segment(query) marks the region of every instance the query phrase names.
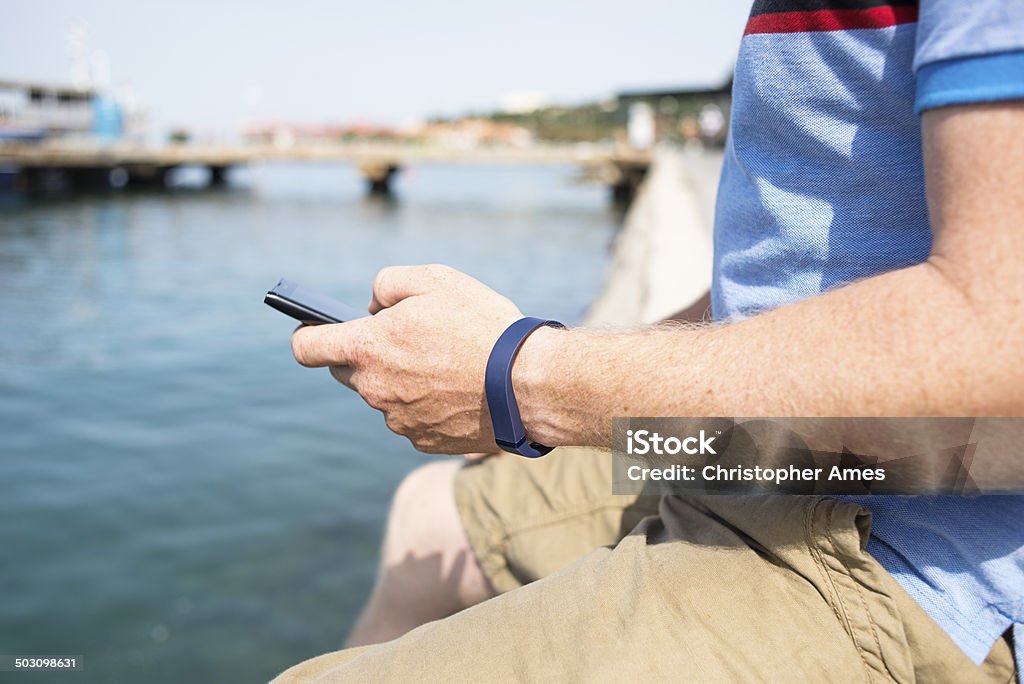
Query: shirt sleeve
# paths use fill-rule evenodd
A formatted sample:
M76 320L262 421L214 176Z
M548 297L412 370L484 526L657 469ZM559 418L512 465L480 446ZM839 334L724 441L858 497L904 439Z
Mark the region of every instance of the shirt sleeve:
M916 108L917 113L936 107L1003 100L1024 99L1024 0L921 0L914 65L917 77Z

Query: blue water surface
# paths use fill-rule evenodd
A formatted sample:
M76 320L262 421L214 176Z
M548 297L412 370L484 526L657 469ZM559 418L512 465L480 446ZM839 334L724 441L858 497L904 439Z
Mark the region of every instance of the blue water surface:
M363 306L375 271L391 263L444 262L465 270L511 297L526 313L576 322L600 287L618 218L608 207L603 188L567 184L572 169L422 167L403 174L395 201L366 198L356 172L345 166L270 165L237 173L230 189L214 191L183 187L170 192L129 193L29 200L6 198L0 205L0 654L81 654L86 667L72 681L263 681L292 663L338 646L371 586L389 494L405 472L426 459L385 428L382 418L323 372L298 368L289 352L290 320L262 304L262 293L282 275ZM19 682L50 681L52 676L17 675Z

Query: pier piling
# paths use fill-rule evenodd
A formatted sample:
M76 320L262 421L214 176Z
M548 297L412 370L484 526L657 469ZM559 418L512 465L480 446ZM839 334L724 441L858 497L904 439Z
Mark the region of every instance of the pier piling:
M359 170L366 181L369 194L373 195L386 196L392 194L391 183L392 179L401 167L398 163L389 161L384 162L368 162L359 164Z
M213 165L208 167L210 172L209 185L212 187L224 187L227 183L227 174L230 167L225 165Z

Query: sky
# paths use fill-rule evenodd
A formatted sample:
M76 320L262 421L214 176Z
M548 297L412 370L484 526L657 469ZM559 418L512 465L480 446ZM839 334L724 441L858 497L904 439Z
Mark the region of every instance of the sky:
M551 102L574 103L605 98L623 90L718 85L728 78L751 0L694 1L634 0L623 2L572 0L519 0L499 3L480 0L401 1L397 0L277 0L273 2L222 0L159 2L148 0L36 0L6 4L0 30L0 78L68 83L72 79L71 37L73 25L85 26L86 53L101 52L114 86L130 88L157 123L213 133L235 130L246 122L284 121L314 123L365 121L396 125L433 115L497 109L510 93L542 93Z

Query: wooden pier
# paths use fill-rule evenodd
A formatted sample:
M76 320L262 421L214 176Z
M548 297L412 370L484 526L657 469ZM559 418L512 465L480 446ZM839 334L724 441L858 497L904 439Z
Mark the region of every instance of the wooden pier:
M409 164L542 165L574 165L583 169L583 179L608 185L616 202L628 202L649 168L652 156L651 151L637 151L613 145L593 144L537 144L524 147L496 146L457 147L437 145L382 142L332 142L298 143L286 146L266 144L214 145L184 144L149 147L119 143L96 145L44 143L8 143L0 145L0 166L16 174L20 186L28 192L39 191L59 181L72 189L140 187L166 187L169 173L182 166L196 166L209 168L211 184L224 184L226 172L233 167L262 162L285 161L350 163L360 170L370 192L387 193L396 171Z

